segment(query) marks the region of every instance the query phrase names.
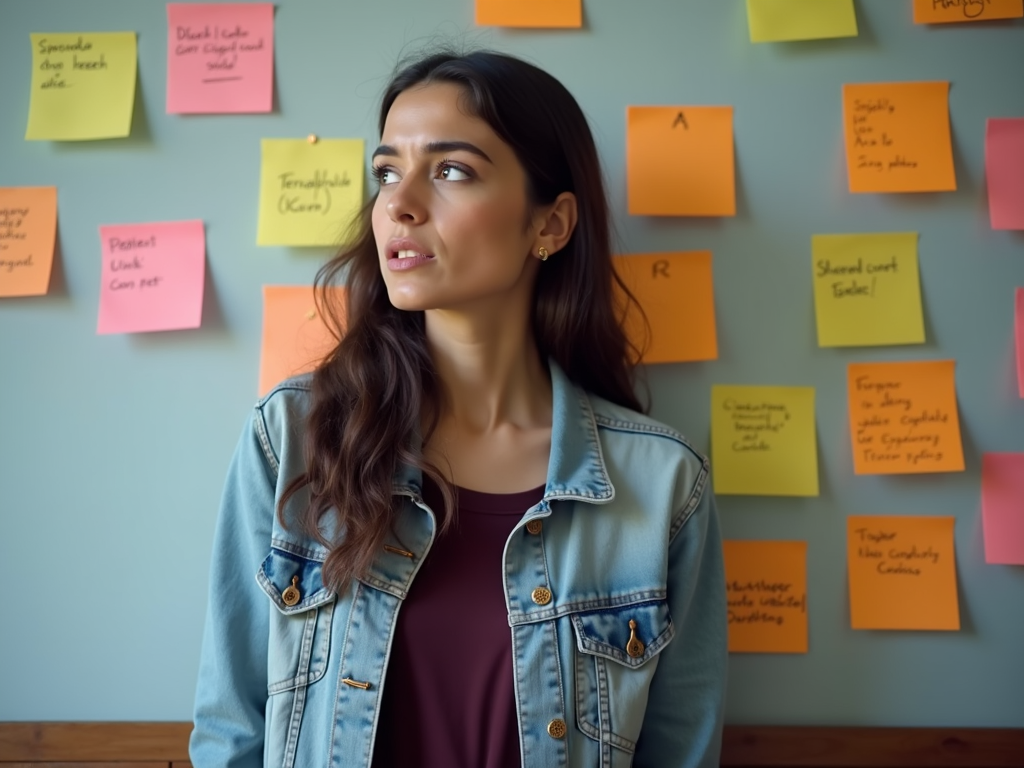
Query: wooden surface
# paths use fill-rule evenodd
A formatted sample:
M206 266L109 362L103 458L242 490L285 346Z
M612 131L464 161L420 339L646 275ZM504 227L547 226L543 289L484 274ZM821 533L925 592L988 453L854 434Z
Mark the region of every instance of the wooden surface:
M728 768L1024 768L1024 729L892 728L729 726L725 728L721 766ZM0 767L5 768L189 768L187 745L192 723L0 723Z

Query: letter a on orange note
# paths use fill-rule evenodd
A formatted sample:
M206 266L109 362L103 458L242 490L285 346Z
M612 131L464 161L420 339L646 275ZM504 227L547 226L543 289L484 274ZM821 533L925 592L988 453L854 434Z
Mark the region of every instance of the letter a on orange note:
M283 379L313 370L335 346L337 342L316 307L312 288L308 286L263 286L264 309L259 381L259 395L264 395ZM329 293L330 299L344 317L345 290L337 287Z
M847 518L848 568L852 629L910 630L958 630L960 626L956 577L954 533L955 517L877 516L852 516Z
M964 471L964 462L955 389L955 361L931 361L849 364L848 369L849 414L855 474L889 474Z
M476 25L481 26L490 26L536 28L578 28L582 26L582 0L476 0Z
M48 292L55 245L57 208L57 191L55 187L16 187L0 189L0 297L42 295Z
M641 254L615 257L615 269L643 309L650 327L650 339L646 335L646 327L635 307L625 316L626 334L637 348L644 351L642 363L655 363L713 360L718 357L712 278L711 251Z
M983 21L998 19L1017 18L1024 16L1024 0L914 0L914 23L919 24Z
M848 84L843 87L844 127L850 193L952 191L956 189L948 105L949 82L906 82L902 83Z
M627 188L629 213L633 215L676 216L734 216L736 212L732 107L630 106L627 110Z
M729 540L723 541L728 607L728 651L733 652L802 653L808 652L808 627L806 591L806 559L807 543L802 541L748 541Z

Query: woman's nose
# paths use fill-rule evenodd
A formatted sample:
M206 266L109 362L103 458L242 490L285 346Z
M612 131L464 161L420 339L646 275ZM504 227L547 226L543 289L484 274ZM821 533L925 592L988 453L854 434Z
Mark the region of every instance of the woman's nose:
M422 193L417 187L415 179L407 178L398 183L389 197L386 209L391 219L396 222L412 223L418 224L426 220L427 212Z

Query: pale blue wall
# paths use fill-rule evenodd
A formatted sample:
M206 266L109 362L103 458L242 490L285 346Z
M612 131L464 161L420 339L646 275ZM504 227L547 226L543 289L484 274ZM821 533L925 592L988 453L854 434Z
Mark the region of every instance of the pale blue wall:
M714 363L664 366L650 372L656 414L707 448L709 390L712 382L817 386L822 496L814 499L722 497L719 505L728 537L805 538L809 543L810 654L803 656L733 656L727 716L734 723L1024 726L1024 568L984 565L979 512L979 470L982 451L1024 451L1024 403L1016 396L1011 345L1012 286L1024 285L1024 236L988 228L983 175L984 122L988 116L1024 116L1024 25L1020 21L925 28L910 23L910 0L860 0L857 39L755 46L748 42L741 0L585 0L587 29L577 32L493 32L472 29L472 0L282 0L276 12L276 112L262 116L166 116L166 6L152 0L0 0L0 186L55 185L59 188L59 261L49 297L0 300L0 702L0 720L180 720L190 718L213 524L226 463L256 391L262 283L308 283L327 250L255 247L259 138L318 135L375 139L373 112L380 87L401 48L441 32L526 56L552 71L576 94L591 119L604 157L622 251L712 249L722 359ZM957 633L853 632L848 628L844 516L863 513L955 514L963 630ZM967 472L935 476L853 477L846 420L845 367L847 361L955 358ZM928 343L922 347L835 350L816 347L809 263L811 233L918 230ZM626 104L734 104L739 195L736 219L644 219L625 215L623 165ZM959 191L950 194L852 196L845 191L839 88L843 82L948 79ZM208 242L207 298L199 331L97 337L95 331L100 266L98 224L203 218ZM29 32L137 30L140 87L131 139L80 143L24 142L30 68Z

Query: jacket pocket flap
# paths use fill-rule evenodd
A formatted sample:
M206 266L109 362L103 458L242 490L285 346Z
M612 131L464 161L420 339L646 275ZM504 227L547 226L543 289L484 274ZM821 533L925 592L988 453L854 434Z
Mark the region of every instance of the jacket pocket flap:
M271 549L255 576L259 584L278 610L285 615L301 613L331 602L335 599L335 593L324 586L322 578L322 563L275 547Z
M641 666L659 653L674 636L674 628L666 601L654 601L573 614L572 619L576 632L578 649L583 653L602 656L625 666L633 668Z

